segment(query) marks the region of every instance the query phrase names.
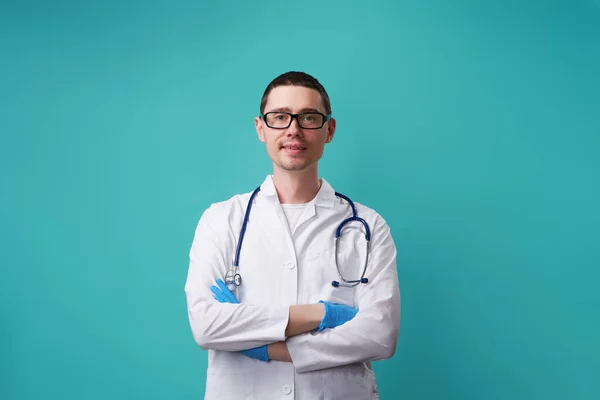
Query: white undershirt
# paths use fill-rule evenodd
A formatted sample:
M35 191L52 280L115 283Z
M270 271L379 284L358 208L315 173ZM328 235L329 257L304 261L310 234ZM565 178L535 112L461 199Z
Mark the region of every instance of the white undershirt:
M294 232L299 219L302 214L308 203L302 204L281 204L287 220L289 226L290 232Z

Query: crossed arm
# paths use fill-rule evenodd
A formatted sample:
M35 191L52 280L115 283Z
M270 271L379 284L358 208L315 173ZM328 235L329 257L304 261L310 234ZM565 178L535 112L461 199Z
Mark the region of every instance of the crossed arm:
M290 306L288 324L285 330L285 337L290 337L316 330L321 331L328 328L334 328L343 324L352 319L358 311L354 308L341 304L335 304L321 301L316 304L294 305ZM285 342L282 341L242 351L242 353L250 357L265 361L271 360L293 362ZM215 285L211 286L212 295L218 302L223 303L239 304L238 300L235 296L228 288L222 279L218 278Z
M309 304L305 305L295 305L290 307L289 323L286 329L286 337L290 337L316 330L323 319L325 315L325 309L323 304ZM268 359L277 361L292 362L292 360L285 341L279 341L267 345L267 349Z
M188 314L193 335L199 346L204 349L250 352L262 348L262 356L272 360L293 362L298 373L354 363L389 358L394 354L399 330L400 316L400 300L396 268L396 251L388 228L382 220L372 245L368 268L370 281L368 285L359 285L356 290L358 314L339 325L326 326L333 329L319 329L326 315L324 303L286 306L264 306L217 301L209 288L215 284L215 278L221 275L218 266L229 264L222 256L228 252L218 251L224 244L216 242L218 237L204 221L200 220L190 254L190 266L185 289L188 303Z

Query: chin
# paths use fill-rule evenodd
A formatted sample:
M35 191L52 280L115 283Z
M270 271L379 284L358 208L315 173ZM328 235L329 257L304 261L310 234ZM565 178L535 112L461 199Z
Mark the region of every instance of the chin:
M311 163L303 160L304 161L298 162L280 161L278 164L281 169L288 171L301 171L306 169L310 167Z

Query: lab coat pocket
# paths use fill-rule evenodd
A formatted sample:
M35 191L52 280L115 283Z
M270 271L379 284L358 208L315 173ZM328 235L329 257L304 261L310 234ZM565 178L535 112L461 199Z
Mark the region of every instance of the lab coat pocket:
M330 373L329 385L326 386L327 399L360 400L377 400L380 398L375 376L373 371L367 368L360 367L356 364L332 369Z
M223 371L222 369L208 368L207 373L205 396L205 400L228 400L232 399L249 400L254 398L254 373L251 369L237 370L231 370Z

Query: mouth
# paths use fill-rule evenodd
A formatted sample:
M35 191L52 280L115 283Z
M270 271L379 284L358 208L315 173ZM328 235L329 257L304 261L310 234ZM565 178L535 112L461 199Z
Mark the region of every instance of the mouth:
M308 148L300 144L291 144L289 145L284 145L280 148L284 151L289 154L299 154L306 150Z

